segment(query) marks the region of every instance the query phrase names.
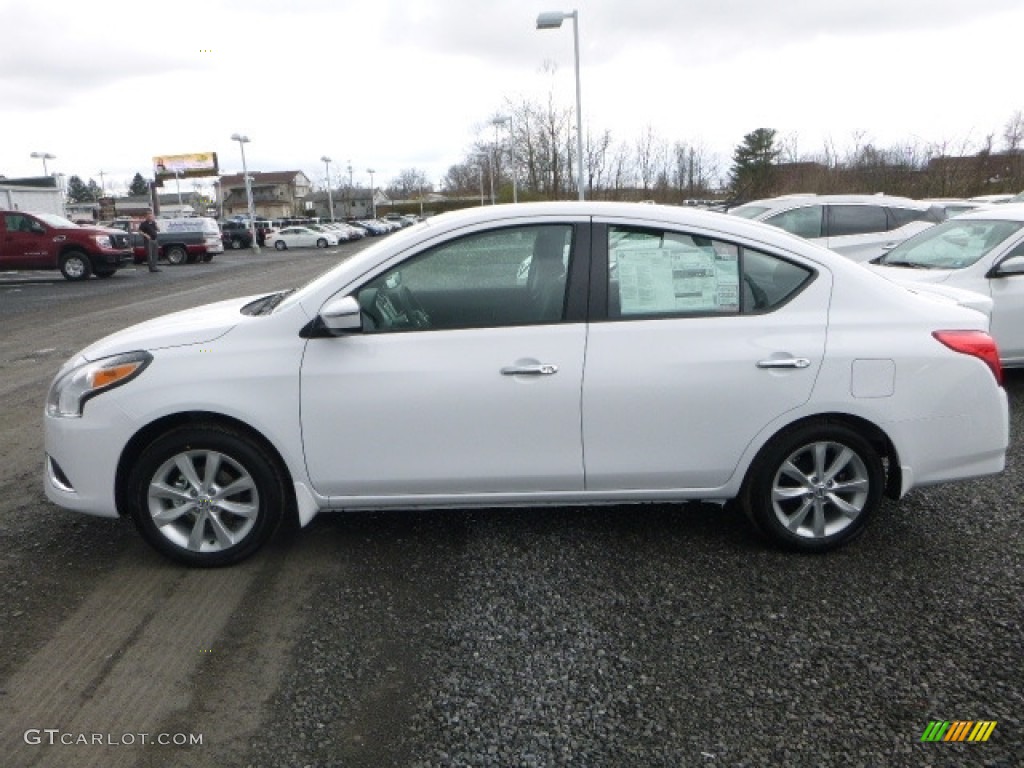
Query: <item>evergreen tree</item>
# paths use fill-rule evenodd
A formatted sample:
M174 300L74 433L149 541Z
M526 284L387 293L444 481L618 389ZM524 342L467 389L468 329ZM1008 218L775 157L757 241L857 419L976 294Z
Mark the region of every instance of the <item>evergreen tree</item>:
M127 193L131 196L145 196L149 194L149 183L141 174L137 172L131 182Z
M745 136L742 143L735 148L733 158L733 166L730 173L730 185L733 197L739 199L751 199L770 196L772 192L773 176L773 165L781 153L781 148L775 146L776 130L766 128L759 128Z
M79 203L89 201L92 199L88 188L79 176L73 175L68 178L67 187L67 197L70 202Z
M94 179L90 179L87 185L87 192L88 196L85 200L94 201L98 201L102 195L101 189Z

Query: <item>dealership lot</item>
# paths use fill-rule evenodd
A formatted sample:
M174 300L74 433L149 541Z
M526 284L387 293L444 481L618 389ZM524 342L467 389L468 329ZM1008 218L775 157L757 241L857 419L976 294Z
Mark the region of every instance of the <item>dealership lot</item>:
M0 276L0 397L0 743L14 765L607 765L1017 765L1024 754L1022 679L1022 416L1024 374L1008 371L1013 441L1004 475L915 493L899 504L887 503L862 538L828 557L800 557L773 551L752 537L745 522L709 505L319 516L312 525L252 561L225 571L188 571L168 564L145 546L127 523L81 517L47 504L41 488L41 405L55 368L79 347L128 324L211 301L297 285L363 245L345 244L324 250L227 252L210 263L169 268L156 275L129 268L104 281L68 284L59 276ZM924 744L919 739L931 720L997 720L988 743ZM59 729L62 734L105 734L120 745L27 744L28 729ZM201 746L144 746L124 734L203 734Z

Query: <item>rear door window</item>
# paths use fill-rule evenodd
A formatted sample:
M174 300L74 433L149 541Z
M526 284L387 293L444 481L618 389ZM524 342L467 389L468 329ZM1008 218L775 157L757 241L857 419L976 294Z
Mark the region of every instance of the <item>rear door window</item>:
M830 205L828 220L828 237L836 237L888 231L888 223L884 207L873 205Z
M809 239L822 237L823 212L824 206L815 204L791 209L769 217L763 220L767 223L780 228L792 234Z

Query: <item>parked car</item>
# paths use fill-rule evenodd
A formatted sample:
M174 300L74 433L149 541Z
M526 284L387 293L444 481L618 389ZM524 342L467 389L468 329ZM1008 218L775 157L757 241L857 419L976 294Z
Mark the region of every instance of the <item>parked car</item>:
M160 218L156 220L158 231L157 241L159 258L164 258L169 264L177 266L187 263L210 262L216 254L225 252L221 229L216 220L204 217L187 217L185 218ZM147 258L145 239L137 232L133 237L134 259L136 264L144 263Z
M1001 193L997 194L991 194L975 196L968 199L969 201L984 204L1001 204L1011 202L1015 196L1009 193Z
M284 250L291 247L311 247L324 248L338 244L337 236L329 232L320 232L307 227L287 226L279 230L271 231L266 238L266 247L274 247L279 250Z
M253 230L247 222L232 220L221 222L222 238L223 243L226 248L237 249L248 248L252 247L253 241Z
M343 222L334 222L323 225L329 229L334 230L338 235L340 240L350 241L359 240L365 237L365 231Z
M102 517L131 516L148 543L178 562L208 567L236 562L258 550L286 515L302 524L326 510L737 500L761 532L783 547L824 552L851 540L879 507L883 494L898 498L919 486L1001 472L1008 444L1008 405L995 346L982 313L909 291L834 253L765 225L699 210L623 203L565 202L481 207L440 215L360 251L300 289L234 299L149 321L96 342L62 365L47 395L45 413L45 489L52 502ZM526 284L516 278L525 256L532 256Z
M1024 367L1024 204L999 204L965 213L910 238L867 266L874 271L899 282L947 286L976 291L992 298L991 332L997 342L1003 365L1009 367Z
M91 275L108 279L122 266L132 263L130 235L121 229L91 226L81 226L63 217L47 212L29 212L17 210L0 210L0 270L28 269L33 270L58 269L68 281L85 280Z
M942 220L944 214L925 203L907 198L873 195L794 195L755 201L729 210L730 214L767 223L826 247L855 261L867 261L878 256L908 237Z
M389 234L392 230L387 224L377 219L360 219L354 223L367 230L370 235L375 236Z
M930 206L933 211L940 212L942 219L947 219L965 212L977 209L985 205L985 203L956 198L929 198L921 201Z

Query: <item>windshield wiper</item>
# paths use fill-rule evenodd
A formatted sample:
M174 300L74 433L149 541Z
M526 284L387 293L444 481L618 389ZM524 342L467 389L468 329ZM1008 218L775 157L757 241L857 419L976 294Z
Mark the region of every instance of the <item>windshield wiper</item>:
M884 266L900 267L916 269L930 269L931 267L918 263L905 260L895 260L891 261L885 260L880 260L878 263Z
M248 315L265 315L269 314L289 295L294 292L294 288L263 296L240 309L242 313Z

